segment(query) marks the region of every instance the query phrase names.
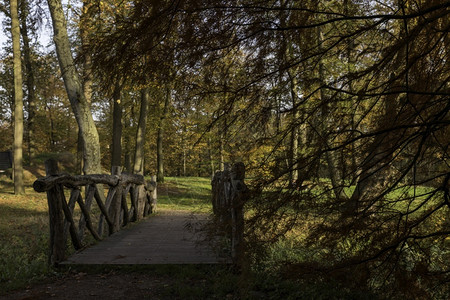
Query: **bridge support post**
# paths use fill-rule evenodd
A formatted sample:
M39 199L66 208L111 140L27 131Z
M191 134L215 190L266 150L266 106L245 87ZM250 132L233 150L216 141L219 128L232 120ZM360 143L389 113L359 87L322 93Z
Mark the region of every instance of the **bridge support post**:
M50 244L49 264L54 266L65 259L65 247L64 220L62 206L63 196L63 188L60 184L56 184L47 191L47 196L49 211ZM57 161L53 159L50 159L45 162L46 174L48 176L57 176L59 172L58 169Z
M214 176L212 182L212 195L213 209L219 224L227 233L231 240L231 257L234 264L239 268L243 267L244 261L244 213L243 209L246 196L248 190L244 182L245 176L245 165L241 162L233 165L230 171L229 167L222 171L218 171Z
M109 208L109 211L110 217L113 223L113 233L119 231L120 229L120 222L121 206L123 193L123 189L122 185L118 184L116 192L115 195ZM112 175L116 175L120 176L121 174L121 167L119 166L113 166L112 169Z

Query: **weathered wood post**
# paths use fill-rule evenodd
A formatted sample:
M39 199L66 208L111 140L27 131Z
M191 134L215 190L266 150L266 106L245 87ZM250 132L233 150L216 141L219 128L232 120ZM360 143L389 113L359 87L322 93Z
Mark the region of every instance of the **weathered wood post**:
M121 208L123 189L122 184L121 186L120 181L116 188L117 189L109 208L109 214L111 219L113 223L113 233L119 231L120 229L120 220ZM119 166L113 166L112 169L112 175L115 175L120 176L121 174L121 167Z
M242 266L244 262L244 213L243 209L246 196L248 190L244 182L245 176L245 165L241 162L233 165L231 169L228 164L224 171L215 172L212 182L212 194L213 210L219 223L231 240L231 255L234 264L238 266Z
M231 183L232 187L231 192L231 238L232 245L231 246L232 253L231 253L233 262L237 265L242 266L243 262L244 248L243 249L244 241L244 213L243 208L245 199L245 195L248 190L244 182L245 176L245 165L241 162L240 162L233 165L231 172Z
M47 191L47 196L49 211L50 244L49 264L54 266L65 259L65 246L64 221L62 205L63 188L61 184L56 184ZM49 176L56 176L59 174L57 161L54 159L49 159L45 161L46 175Z
M149 201L150 206L148 212L147 210L147 214L156 212L157 204L157 179L156 175L152 175L151 178L150 182L147 185L147 189L149 192Z

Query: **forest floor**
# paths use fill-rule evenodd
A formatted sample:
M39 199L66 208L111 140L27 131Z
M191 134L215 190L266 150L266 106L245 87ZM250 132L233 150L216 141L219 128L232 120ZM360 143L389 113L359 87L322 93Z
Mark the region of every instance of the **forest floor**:
M192 266L171 266L162 272L161 269L156 271L149 269L145 272L116 269L108 269L100 271L83 271L71 270L57 276L48 278L40 283L36 283L20 290L12 291L5 295L0 296L0 299L22 300L29 299L128 299L237 299L234 288L224 289L223 282L213 282L224 276L214 276L223 272L217 268L204 266L200 268Z
M0 176L0 299L202 299L225 299L242 298L235 295L238 278L227 266L215 265L170 265L148 266L67 266L48 269L46 265L48 246L48 222L47 203L45 195L34 192L31 185L35 178L43 176L43 168L31 168L26 179L26 195L22 196L13 195L13 185L7 175ZM198 212L210 212L210 181L206 178L169 178L166 183L158 186L158 209L169 210L186 210Z
M182 265L62 266L58 268L49 268L47 262L49 232L47 199L44 193L36 193L30 185L36 177L42 176L43 168L29 169L30 176L26 181L26 195L14 196L12 180L7 176L0 175L0 300L7 299L105 299L109 300L118 299L339 299L376 299L370 295L357 294L342 289L331 282L312 282L308 278L304 281L292 281L279 277L273 272L262 271L236 274L229 265ZM207 213L211 211L211 188L210 179L197 177L181 178L167 178L165 183L158 186L158 210L185 210L198 213Z

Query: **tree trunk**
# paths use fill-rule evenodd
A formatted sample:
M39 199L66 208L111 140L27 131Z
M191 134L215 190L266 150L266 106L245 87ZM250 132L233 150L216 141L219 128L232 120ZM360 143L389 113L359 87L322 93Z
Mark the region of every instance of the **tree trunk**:
M26 71L26 84L28 97L27 98L28 113L27 124L27 132L26 137L28 145L28 154L30 165L33 164L33 161L36 154L35 152L36 148L33 135L34 131L35 103L35 83L34 72L32 64L30 43L29 42L27 21L28 11L27 1L22 0L21 3L21 16L20 14L22 28L21 29L22 36L23 42L23 49L24 59Z
M290 181L291 179L290 186L295 187L299 184L298 181L299 167L298 163L299 157L298 153L299 151L299 127L297 123L299 119L298 102L297 103L298 93L298 85L296 75L288 71L290 82L290 87L292 106L292 121L291 143L290 156L291 160L290 167Z
M122 166L121 164L122 148L121 144L122 136L122 107L120 98L121 90L119 84L116 84L113 95L113 123L112 146L112 154L111 167L116 166Z
M56 47L56 51L64 82L70 103L79 127L80 133L82 137L83 153L83 162L84 160L83 170L84 174L101 173L101 159L99 139L98 133L96 128L88 102L84 94L81 82L75 67L74 61L72 55L66 26L66 22L63 10L60 0L47 0L52 19L54 34L54 40Z
M219 128L219 155L220 163L219 168L220 166L220 171L224 171L225 169L225 154L224 156L225 148L225 138L226 124L223 124L221 128Z
M370 200L371 191L377 190L377 193L384 189L386 184L389 184L390 163L396 149L395 142L401 137L403 133L398 131L388 131L376 136L373 141L364 152L366 155L361 164L358 181L346 209L347 213L352 214L360 208L362 200ZM384 115L380 123L380 127L386 129L390 126L395 127L397 109L398 95L394 93L386 96L384 100ZM392 89L401 85L396 81L391 82Z
M343 184L339 182L339 171L336 165L338 164L334 152L325 151L325 157L327 164L328 176L331 182L332 187L336 198L344 199L348 198L343 189ZM330 148L328 137L328 124L334 122L329 120L328 104L326 100L326 96L324 92L324 88L320 88L320 100L322 120L321 121L322 124L321 129L321 136L319 138L324 149L326 150ZM323 60L320 58L318 71L319 73L319 83L320 87L323 87L325 83L324 67ZM317 46L320 54L322 50L322 44L324 39L321 27L317 27Z
M171 97L171 93L170 88L167 88L166 95L164 103L163 111L159 121L158 127L157 140L157 182L159 183L163 183L164 181L164 157L163 148L164 126L165 120L167 116L170 97Z
M211 137L208 137L208 144L207 142L208 148L208 154L210 163L211 177L212 178L214 177L215 171L213 156L212 151L212 144Z
M89 46L87 34L88 30L85 28L88 27L89 16L87 15L88 5L87 1L83 0L83 4L82 11L80 18L80 32L81 46L83 53L83 65L82 84L82 88L86 101L90 107L92 100L92 81L91 58L88 52ZM78 133L77 148L77 163L80 174L83 173L84 165L84 155L83 136L81 131L79 129Z
M355 43L353 39L347 39L346 49L347 63L347 73L351 74L355 64L356 63L354 54L355 50ZM356 126L355 117L357 114L357 105L353 98L351 98L347 103L349 111L353 111L350 117L350 124L352 132L351 131L350 139L354 138L356 130ZM356 151L359 147L359 142L354 142L349 145L350 157L350 163L351 161L350 169L352 173L356 172L357 166L357 155ZM347 16L354 16L354 11L349 0L344 0L344 14ZM348 80L348 89L352 94L354 91L354 89L352 80Z
M141 102L140 113L138 122L138 126L136 135L135 158L133 172L135 174L144 174L144 150L146 130L147 114L147 110L149 99L149 88L145 88L141 90Z
M23 175L23 102L22 79L21 54L20 49L20 31L18 13L18 0L10 0L11 20L11 29L13 45L14 84L14 190L15 194L24 194Z
M124 168L125 172L132 173L131 161L131 141L129 132L130 124L129 119L131 119L131 117L127 117L123 120L125 121L123 124L123 129L126 134L124 136L124 143L123 147L124 155ZM129 113L124 108L124 112L126 116ZM124 94L121 95L124 96Z
M358 180L354 191L346 208L346 213L351 214L360 209L364 200L369 200L367 206L372 206L371 194L375 189L377 194L388 186L390 182L391 164L392 158L397 149L395 145L398 140L403 136L405 130L389 130L389 128L395 128L400 120L397 115L399 100L399 94L395 93L391 93L384 97L384 114L381 119L378 126L386 131L374 137L372 144L368 146L364 152L364 157L359 167L359 171ZM409 65L408 61L408 45L406 45L404 50L399 48L398 54L393 62L393 70L399 70L402 64L406 62L405 70L408 70ZM399 79L395 79L394 71L388 84L388 91L396 91L402 84ZM402 34L407 33L407 28L402 28ZM404 25L403 20L399 20L400 26Z
M298 104L299 94L298 71L297 67L295 67L287 70L287 74L289 79L289 87L292 107L292 111L289 119L291 124L290 135L290 149L288 155L289 182L291 187L295 187L300 184L298 180L299 178L299 126L298 122L300 117L299 113ZM281 33L280 37L281 41L279 51L280 58L283 58L287 61L292 61L295 56L294 43L291 37ZM280 23L282 27L286 26L288 18L286 10L288 3L287 1L281 1L279 5L283 8L279 13ZM282 79L282 75L284 72L280 71L280 83Z
M91 28L91 21L93 16L89 13L90 1L88 0L83 0L83 4L82 11L80 18L80 35L81 43L83 58L83 68L82 85L84 93L85 98L89 105L91 104L92 100L92 88L93 82L92 65L92 61L91 56L89 51L90 47L88 33Z

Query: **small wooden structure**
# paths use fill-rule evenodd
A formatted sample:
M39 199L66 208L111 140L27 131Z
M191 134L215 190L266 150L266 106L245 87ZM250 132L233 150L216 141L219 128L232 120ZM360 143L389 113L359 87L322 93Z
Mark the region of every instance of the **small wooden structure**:
M100 265L118 265L122 264L131 265L137 264L141 265L170 264L215 264L230 263L229 257L220 257L208 243L202 242L204 238L202 228L209 220L209 214L198 214L188 211L158 210L158 213L137 224L106 238L101 242L80 251L72 255L60 264L65 265Z
M10 151L4 151L0 152L0 172L2 172L10 168L12 168L13 163L13 159L12 152Z
M50 244L49 264L56 265L65 259L65 253L68 235L70 232L71 242L76 250L85 247L84 238L86 227L96 241L101 241L106 232L110 235L118 231L130 222L136 221L152 213L156 208L156 178L152 176L152 181L146 185L143 175L121 174L120 167L113 167L112 175L71 175L59 173L56 160L51 159L46 161L46 177L36 180L33 185L34 189L38 192L47 192L49 210ZM75 202L79 205L81 211L77 227L74 216ZM70 190L69 201L65 198L64 187ZM108 187L106 200L103 192L104 184ZM98 209L91 209L95 198ZM85 195L84 200L81 187L85 187Z
M219 224L230 238L231 242L231 256L234 264L242 266L244 249L243 250L244 220L244 213L243 208L248 188L244 182L245 174L245 166L241 161L230 168L227 164L224 171L217 171L212 180L212 197L213 211Z

